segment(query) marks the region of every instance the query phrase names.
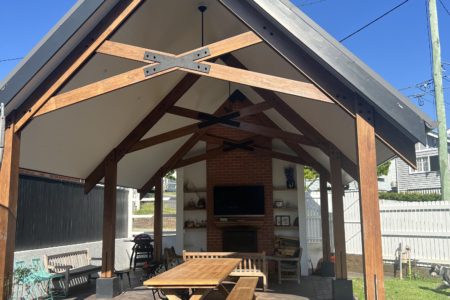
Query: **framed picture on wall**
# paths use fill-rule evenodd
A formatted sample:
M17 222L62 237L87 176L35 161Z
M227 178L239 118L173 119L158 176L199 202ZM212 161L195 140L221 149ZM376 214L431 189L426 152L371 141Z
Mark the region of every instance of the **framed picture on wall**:
M278 201L274 201L274 207L277 208L283 208L284 204L285 203L281 200L276 200Z
M282 216L275 216L275 225L278 226L282 226Z
M290 226L290 216L281 216L281 226Z

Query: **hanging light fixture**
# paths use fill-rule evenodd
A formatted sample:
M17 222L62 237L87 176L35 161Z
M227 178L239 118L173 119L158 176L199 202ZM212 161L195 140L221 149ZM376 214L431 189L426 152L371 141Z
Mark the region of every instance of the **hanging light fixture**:
M200 10L201 16L201 45L203 48L204 44L204 14L207 9L207 5L202 2L201 2L198 7L199 12Z

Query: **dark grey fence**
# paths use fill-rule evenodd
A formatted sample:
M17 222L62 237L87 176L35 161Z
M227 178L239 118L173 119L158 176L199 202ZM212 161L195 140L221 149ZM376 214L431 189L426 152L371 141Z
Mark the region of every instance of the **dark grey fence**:
M57 181L44 178L21 175L19 187L19 197L16 236L16 251L98 241L102 239L103 191L102 187L95 187L88 195L84 195L83 186L79 184L62 181ZM117 213L116 238L128 237L128 190L118 189L117 194Z

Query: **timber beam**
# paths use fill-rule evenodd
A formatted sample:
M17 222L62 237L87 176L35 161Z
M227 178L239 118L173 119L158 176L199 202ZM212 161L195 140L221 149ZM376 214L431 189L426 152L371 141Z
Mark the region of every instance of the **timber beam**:
M265 103L261 103L246 107L236 111L220 116L216 116L204 113L204 114L208 116L207 124L204 122L196 123L189 125L164 133L141 140L133 145L127 152L130 153L140 150L165 142L185 136L194 133L200 129L207 127L215 126L216 122L210 122L210 120L221 120L226 119L229 121L238 122L233 120L234 118L229 117L239 116L239 119L246 116L257 114L271 107ZM195 119L202 120L202 113L189 109L174 106L168 109L168 113L176 115ZM296 138L301 140L301 136ZM233 127L233 124L227 124ZM229 96L233 98L233 95Z
M336 279L347 279L346 245L343 200L344 191L342 181L342 175L341 154L339 150L335 148L331 148L330 151L331 156L330 157L331 179L332 191L333 223L333 227L335 250L335 267Z
M264 74L243 69L226 66L206 61L239 49L260 43L261 39L253 33L245 33L240 35L200 48L178 55L142 48L137 51L135 46L120 44L110 41L106 44L110 47L100 48L98 52L130 59L129 53L123 53L128 47L133 52L141 52L141 57L147 62L153 61L149 64L84 86L52 97L33 115L38 116L120 89L178 70L198 75L274 91L328 103L333 103L331 99L319 89L310 83ZM252 36L252 38L242 40L240 36ZM190 56L192 60L186 61L186 56ZM163 66L163 61L168 61Z
M273 138L281 139L281 140L305 145L314 146L316 145L308 138L303 135L293 133L274 128L259 125L247 122L240 121L239 130L245 131L259 135L268 137Z
M369 106L357 100L356 105L357 109L356 124L357 148L359 172L360 172L359 185L361 216L362 245L365 294L367 300L378 299L385 299L384 280L381 227L378 193L378 187L376 157L375 133L374 124L374 116L373 109Z
M154 256L156 261L161 263L163 254L163 182L163 178L161 177L155 181L155 191L154 214L154 229Z
M192 124L164 133L144 139L136 143L129 149L128 153L130 153L151 147L155 145L176 139L187 135L192 134L199 130L198 123Z
M5 127L3 160L0 166L0 258L0 299L10 299L14 280L14 274L13 270L16 228L18 197L19 181L20 140L20 132L15 132L15 112L9 115L12 116L12 120L7 120L10 126Z
M248 106L240 110L228 113L219 117L194 110L174 106L169 109L168 112L176 115L205 121L199 124L199 128L203 128L211 125L218 124L222 126L232 127L236 127L241 130L273 138L277 138L286 141L312 146L317 146L311 140L303 135L293 133L270 127L260 125L243 121L240 120L246 116L260 113L273 107L266 102L260 103Z
M148 68L156 68L160 63L154 62L144 66L98 81L52 97L46 101L34 115L38 116L103 95L125 87L129 86L178 70L188 71L196 75L204 75L205 73L189 70L175 66L149 75ZM144 58L149 51L156 52L175 58L185 56L197 52L202 49L208 48L208 55L193 61L198 63L213 59L227 53L260 43L261 39L252 33L245 33L178 55L176 55L140 48L141 62L143 58L148 63L149 61ZM110 41L106 43L107 47L101 46L97 52L127 58L128 54L123 54L120 50L135 52L136 47L125 45L121 43L121 47L113 47L116 43ZM211 71L210 74L220 74L220 71ZM216 65L209 61L209 65ZM132 50L127 50L130 46Z
M112 278L114 275L115 248L116 226L116 215L117 169L117 165L114 154L107 158L105 165L105 181L104 192L103 215L103 223L102 256L102 261L101 278Z
M328 194L326 174L321 173L319 178L320 182L320 200L321 214L322 236L322 244L323 262L330 262L331 256L330 230L329 221L329 215Z

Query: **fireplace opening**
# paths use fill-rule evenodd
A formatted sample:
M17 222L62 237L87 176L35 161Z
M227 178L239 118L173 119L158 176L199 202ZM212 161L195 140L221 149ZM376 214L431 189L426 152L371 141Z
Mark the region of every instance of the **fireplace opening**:
M230 230L223 230L223 251L228 252L258 252L257 241L257 231L252 229L234 229Z

